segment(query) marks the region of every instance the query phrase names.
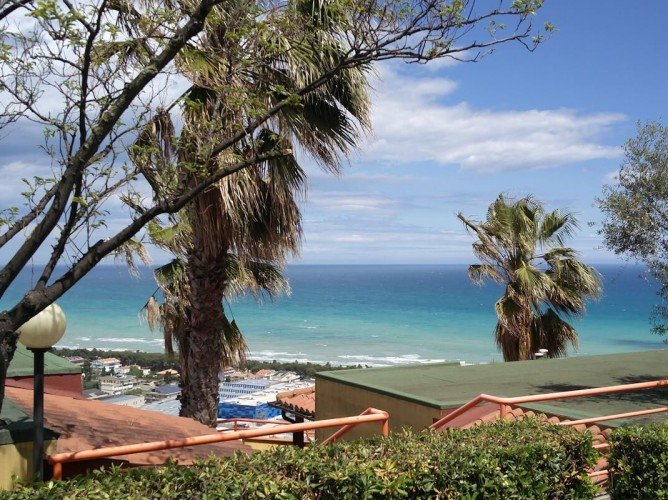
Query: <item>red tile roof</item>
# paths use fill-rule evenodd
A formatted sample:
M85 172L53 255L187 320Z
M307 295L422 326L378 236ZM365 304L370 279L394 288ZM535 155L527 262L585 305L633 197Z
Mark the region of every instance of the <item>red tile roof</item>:
M315 417L315 399L316 397L315 386L310 387L288 391L277 394L277 402L282 407L289 411L293 410L307 416Z
M61 434L56 446L58 453L179 438L215 433L215 430L188 418L171 416L156 412L95 401L50 394L45 394L44 408L45 414L45 426ZM196 459L204 459L213 454L219 456L230 456L236 451L251 453L251 448L237 441L121 456L115 458L139 465L164 463L168 457L172 457L182 464L190 464ZM33 391L14 387L6 387L6 396L27 412L32 415Z

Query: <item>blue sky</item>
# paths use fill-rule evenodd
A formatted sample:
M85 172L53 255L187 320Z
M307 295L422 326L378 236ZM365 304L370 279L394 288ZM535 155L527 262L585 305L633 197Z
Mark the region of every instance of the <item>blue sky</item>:
M431 64L424 66L395 63L381 65L373 96L373 133L338 179L309 165L310 182L309 197L303 204L305 238L301 255L292 262L310 264L471 263L471 238L454 216L460 211L473 218L483 218L487 206L500 192L521 196L531 193L550 207L576 211L583 226L571 243L589 263L615 262L617 258L602 248L596 225L601 219L594 202L605 182L612 182L621 161L620 145L635 134L636 121L666 120L668 68L664 20L668 19L668 1L572 0L548 0L536 19L540 25L549 19L559 30L533 54L518 45L504 46L477 64ZM42 134L34 127L9 135L0 144L0 207L14 205L20 177L44 174L44 158L37 148ZM127 222L126 213L115 208L110 219L110 229L118 229ZM35 261L45 261L47 253L42 250ZM157 263L167 257L154 251Z
M559 31L533 54L517 46L504 46L478 63L426 66L395 64L380 67L381 78L374 93L374 134L338 180L312 169L309 199L304 205L305 241L299 263L468 263L472 261L471 239L454 216L459 210L474 218L483 217L487 206L501 191L515 195L533 194L549 207L576 211L583 226L571 243L589 263L615 262L617 258L602 248L596 225L601 216L594 202L604 183L612 181L621 161L620 145L635 133L638 120L665 120L668 98L665 87L668 76L668 64L665 53L668 48L663 20L668 19L668 1L548 0L536 21L550 20Z

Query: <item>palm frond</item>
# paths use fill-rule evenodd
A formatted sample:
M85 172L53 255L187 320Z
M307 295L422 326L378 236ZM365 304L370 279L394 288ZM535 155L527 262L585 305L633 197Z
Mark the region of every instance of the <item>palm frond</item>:
M483 284L484 278L488 278L499 283L503 283L504 279L500 272L493 266L489 264L475 264L468 267L468 275L472 282L476 284Z
M151 261L151 258L145 246L139 241L131 239L119 247L114 252L114 257L117 259L122 258L125 262L131 275L138 276L139 274L137 263L138 259L143 265L150 265Z
M244 362L246 358L246 354L248 349L244 339L243 335L237 325L235 320L229 321L226 315L223 315L223 321L221 327L221 338L223 349L221 363L221 367L225 365L241 366Z

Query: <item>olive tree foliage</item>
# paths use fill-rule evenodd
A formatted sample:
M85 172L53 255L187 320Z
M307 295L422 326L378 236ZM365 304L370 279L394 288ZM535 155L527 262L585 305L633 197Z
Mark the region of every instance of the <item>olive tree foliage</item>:
M552 26L533 27L533 17L543 0L500 0L492 3L469 0L320 0L322 23L335 16L341 33L335 55L323 49L316 31L304 29L295 1L223 0L10 0L0 3L0 138L33 125L43 127L44 139L42 146L48 175L26 180L30 187L19 204L2 209L0 236L1 261L6 263L0 271L0 299L38 252L49 253L45 264L32 269L37 278L23 296L0 313L0 402L4 394L4 378L17 342L16 328L69 290L105 257L118 252L130 255L148 221L178 211L215 182L246 167L293 153L279 141L270 151L254 142L266 122L287 106L298 106L303 96L313 93L346 69L394 58L416 64L443 57L475 62L499 45L516 41L532 51ZM184 67L191 82L199 71L208 71L211 51L224 51L226 61L205 77L209 91L219 96L221 115L237 118L219 123L215 115L203 120L185 161L161 162L157 151L142 152L156 157L152 167L128 161L127 150L146 126L161 127L158 115L167 112L178 116L181 107L190 105L181 95L170 95ZM235 86L237 76L252 73L262 80L267 60L289 59L290 51L305 51L317 56L311 70L288 85ZM194 183L160 181L171 177L162 167L195 171L225 150L231 159L214 172L203 172ZM208 46L201 41L205 23L220 32L221 47ZM121 204L128 218L121 224L108 225L110 206ZM163 141L176 140L173 131L160 130Z
M649 122L645 124L639 124L636 137L629 139L624 146L624 159L619 171L617 183L604 186L603 197L597 201L604 215L602 230L605 246L616 253L630 257L647 265L649 271L661 286L659 294L665 303L655 306L652 316L653 332L665 336L668 332L668 255L668 127L656 122Z

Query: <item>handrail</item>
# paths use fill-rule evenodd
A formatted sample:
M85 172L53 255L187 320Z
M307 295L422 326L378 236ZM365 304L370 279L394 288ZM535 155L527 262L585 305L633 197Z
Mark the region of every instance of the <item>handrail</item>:
M668 379L604 387L559 392L537 395L513 397L501 397L484 394L481 394L467 403L442 418L430 426L430 429L435 430L440 428L482 402L486 402L498 404L501 418L505 417L506 411L506 406L543 401L547 401L597 395L609 394L634 391L666 386L668 387Z
M370 407L365 410L361 415L385 415L386 418L382 421L382 425L381 430L382 435L386 437L389 435L389 415L387 412ZM333 434L324 440L321 444L325 445L330 443L338 439L342 436L349 432L355 425L350 424L344 426Z
M590 418L575 420L567 420L556 423L558 425L563 425L572 426L582 424L588 424L602 421L615 420L626 418L659 413L668 412L668 406L631 412L616 414Z
M279 425L287 425L290 423L285 421L264 419L259 419L240 417L236 418L217 419L217 425L228 423L244 422L251 423L276 424Z
M276 427L290 425L291 422L281 420L248 418L244 417L233 417L235 418L217 419L217 431L226 433L239 430L245 430L257 428L245 424L261 424L272 425ZM304 444L313 442L312 431L304 431ZM287 443L288 442L277 437L272 437L269 439L273 442ZM282 432L281 435L288 434L290 432ZM291 443L294 444L294 437ZM233 424L230 426L225 426L225 425ZM274 436L279 436L278 434Z
M348 430L356 425L373 422L381 422L381 431L384 437L388 437L388 426L389 414L383 411L369 408L357 416L345 417L301 423L282 425L269 428L262 428L203 435L177 439L117 446L54 454L47 457L48 462L53 466L53 479L58 480L62 479L62 463L97 459L125 455L223 442L293 432L343 426Z

